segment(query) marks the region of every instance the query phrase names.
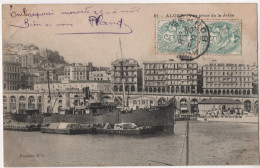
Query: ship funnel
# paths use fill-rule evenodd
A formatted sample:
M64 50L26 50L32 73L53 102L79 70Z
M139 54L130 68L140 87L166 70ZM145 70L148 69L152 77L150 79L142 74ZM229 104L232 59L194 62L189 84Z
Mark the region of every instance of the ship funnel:
M87 99L90 99L90 91L89 87L84 87L83 90L84 97L84 101L85 103Z

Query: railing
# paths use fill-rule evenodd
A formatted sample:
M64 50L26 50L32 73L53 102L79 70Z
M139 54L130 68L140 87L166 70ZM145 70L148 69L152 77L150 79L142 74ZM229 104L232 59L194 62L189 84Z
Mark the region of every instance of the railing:
M225 94L213 94L197 93L178 93L162 92L138 92L136 91L132 92L130 91L131 94L142 95L140 94L149 95L157 95L174 96L199 96L204 97L202 96L209 97L243 97L256 98L259 96L256 94L246 95L230 94L229 95ZM113 92L116 94L122 94L124 93L119 91L117 92Z

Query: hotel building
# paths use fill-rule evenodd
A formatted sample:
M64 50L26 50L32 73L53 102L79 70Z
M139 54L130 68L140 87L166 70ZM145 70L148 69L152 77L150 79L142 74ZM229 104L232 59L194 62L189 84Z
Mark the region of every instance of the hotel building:
M170 61L167 61L163 62L143 62L144 68L143 74L144 72L143 84L144 90L147 92L156 92L161 93L159 92L165 93L163 92L174 93L197 93L197 79L198 65L197 63L189 62L180 62Z
M220 94L227 95L231 94L240 95L248 95L252 94L252 66L243 64L229 64L217 63L216 61L212 61L212 63L204 65L203 68L203 92L206 94Z
M136 92L138 88L138 79L137 75L138 73L139 65L137 61L133 59L118 59L113 62L112 61L111 76L111 80L113 87L114 92L123 91L123 89L122 78L124 81L125 89L126 93L127 91L132 92Z

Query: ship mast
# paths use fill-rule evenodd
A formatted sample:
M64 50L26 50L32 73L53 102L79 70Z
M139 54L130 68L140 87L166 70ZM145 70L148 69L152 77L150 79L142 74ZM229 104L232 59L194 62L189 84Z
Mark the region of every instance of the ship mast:
M121 63L120 61L121 69L121 77L123 89L123 101L122 102L123 110L125 110L125 81L124 77L123 62L123 55L122 50L121 39L119 38L120 49L121 55Z
M49 98L50 110L49 108L51 114L52 111L51 100L50 86L50 82L49 73L49 69L48 67L47 74L48 88Z
M186 130L187 128L186 132L187 130L186 139L186 166L190 165L189 164L189 120L187 120L187 123Z

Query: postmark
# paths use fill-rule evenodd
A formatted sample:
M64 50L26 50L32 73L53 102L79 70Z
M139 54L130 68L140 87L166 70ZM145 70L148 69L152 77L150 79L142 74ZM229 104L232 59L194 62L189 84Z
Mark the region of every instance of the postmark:
M182 60L192 60L197 58L204 54L208 50L209 44L210 35L209 30L207 26L204 21L203 21L198 17L194 15L181 15L176 18L172 19L156 19L156 53L161 54L171 54L176 55Z
M206 53L204 54L209 55L240 55L242 52L242 24L241 20L204 20L207 25L209 29L210 35L210 45ZM200 45L202 49L206 47L202 42Z

